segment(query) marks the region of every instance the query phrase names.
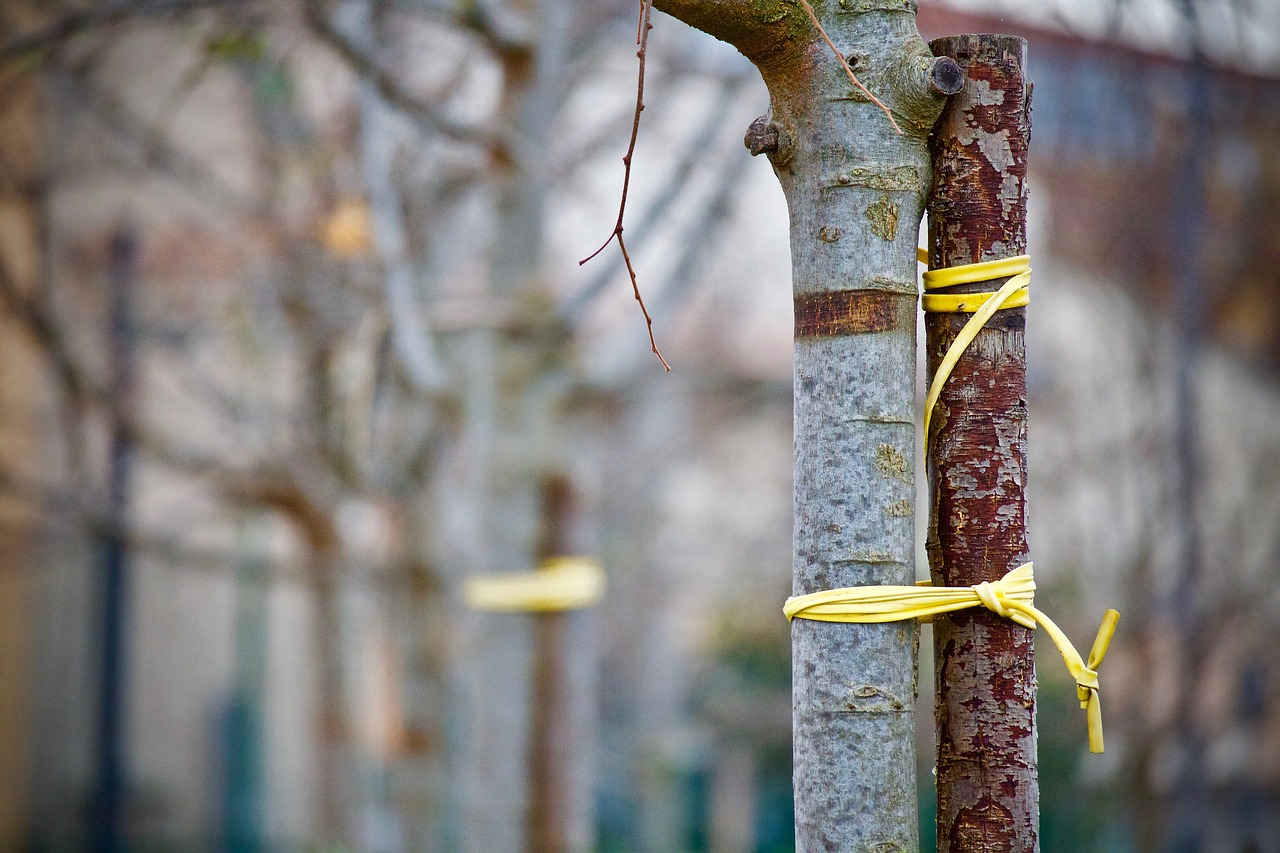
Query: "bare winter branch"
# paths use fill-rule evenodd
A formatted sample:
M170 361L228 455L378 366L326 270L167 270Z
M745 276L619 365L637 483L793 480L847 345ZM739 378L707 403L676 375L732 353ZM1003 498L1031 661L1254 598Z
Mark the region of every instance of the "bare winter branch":
M623 158L624 176L618 217L613 231L602 245L578 264L583 265L601 253L610 243L616 240L623 257L633 288L633 294L640 307L646 322L652 351L657 357L666 371L670 372L670 367L657 347L653 331L653 322L640 292L635 271L623 237L625 213L631 175L632 159L638 136L641 113L644 109L643 96L648 35L652 27L650 20L654 0L641 0L637 37L639 66L638 75L636 107L634 112L632 130L627 151Z

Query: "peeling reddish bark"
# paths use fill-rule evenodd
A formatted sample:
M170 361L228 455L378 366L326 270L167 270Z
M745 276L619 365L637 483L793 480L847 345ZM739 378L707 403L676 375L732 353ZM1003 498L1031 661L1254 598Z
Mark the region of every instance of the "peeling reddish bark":
M1038 789L1034 719L1035 676L1032 631L987 611L971 610L935 618L938 818L938 851L1033 851L1038 849ZM932 579L936 585L963 586L995 580L1027 560L1025 509L1027 419L1024 339L1025 309L999 310L964 353L942 392L929 438L930 514L928 548ZM1020 255L1026 253L1027 151L1030 133L1029 90L1025 77L1026 41L1012 36L968 35L931 42L934 54L953 57L966 71L965 89L949 101L931 139L935 185L928 205L931 266L941 268ZM926 345L931 375L970 314L931 314L926 317ZM958 288L953 291L993 291L1007 278Z

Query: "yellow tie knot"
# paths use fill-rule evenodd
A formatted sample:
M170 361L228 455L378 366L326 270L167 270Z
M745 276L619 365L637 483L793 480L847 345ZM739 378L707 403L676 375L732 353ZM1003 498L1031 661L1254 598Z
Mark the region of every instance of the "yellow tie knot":
M1086 663L1057 624L1034 606L1035 585L1032 564L1027 563L1011 571L997 581L980 583L970 587L894 586L872 586L827 590L790 597L783 608L788 619L799 618L832 622L889 622L906 619L922 619L979 605L1028 628L1042 627L1056 645L1077 685L1078 696L1087 714L1091 752L1101 752L1103 743L1097 669L1107 650L1119 617L1116 611L1108 609Z
M1030 629L1034 629L1037 625L1034 616L1024 611L1014 597L1016 594L1012 588L1013 584L1023 581L1022 577L1012 572L994 582L984 581L971 587L983 606L1000 616L1011 620ZM1031 606L1031 596L1024 593L1025 605ZM1034 583L1030 589L1034 591Z
M1108 609L1105 614L1086 663L1080 666L1075 675L1078 697L1082 707L1087 713L1090 747L1091 751L1099 753L1103 751L1102 723L1097 670L1106 654L1120 615L1113 609Z
M1078 694L1082 702L1086 702L1091 691L1096 692L1099 686L1098 677L1098 673L1094 670L1086 667L1082 669L1075 679L1078 689Z
M982 603L986 608L1003 617L1009 617L1010 613L1004 603L1002 591L994 584L984 581L972 587Z

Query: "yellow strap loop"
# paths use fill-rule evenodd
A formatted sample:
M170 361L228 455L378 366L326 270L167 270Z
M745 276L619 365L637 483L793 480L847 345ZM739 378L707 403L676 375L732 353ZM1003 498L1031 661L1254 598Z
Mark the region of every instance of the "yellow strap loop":
M586 557L564 557L548 560L533 572L482 575L466 580L462 592L464 602L473 610L491 612L554 612L588 608L603 598L607 583L605 574L596 560Z
M1020 255L1007 258L930 270L923 273L924 287L926 291L940 290L959 285L977 283L1015 275L1030 271L1030 255Z
M962 328L945 354L932 380L926 397L923 417L925 445L929 443L931 417L945 383L965 350L994 313L1003 308L1025 307L1029 302L1030 258L1026 254L1009 258L923 272L924 292L921 302L923 310L930 313L973 313L972 317ZM996 291L983 293L941 294L929 292L959 285L992 280L1011 275L1007 282ZM918 248L917 257L923 264L928 262L927 252Z
M1045 614L1033 605L1035 586L1032 562L1012 570L999 580L966 587L901 586L872 586L827 590L789 598L784 606L786 618L846 623L877 623L915 619L928 619L937 614L983 606L1028 628L1043 627L1054 642L1077 686L1078 697L1087 715L1090 750L1097 753L1103 752L1103 735L1097 669L1106 653L1119 618L1117 610L1107 610L1086 663L1060 628Z
M928 313L976 313L990 300L996 297L998 292L988 293L926 294L922 295L922 309ZM1011 308L1024 307L1029 304L1029 289L1025 285L1016 289L1010 297L1002 301L998 308Z

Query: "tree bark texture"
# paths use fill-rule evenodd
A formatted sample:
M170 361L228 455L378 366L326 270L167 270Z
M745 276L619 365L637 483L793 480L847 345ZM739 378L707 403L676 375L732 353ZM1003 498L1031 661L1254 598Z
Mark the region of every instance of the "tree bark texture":
M818 20L866 86L891 108L904 133L897 134L884 113L855 88L801 7L775 0L662 0L657 7L735 45L758 66L771 93L770 114L755 123L747 141L754 152L768 152L789 205L795 317L794 380L795 466L793 592L798 595L836 587L913 583L913 503L916 232L931 177L927 137L945 99L936 81L955 65L936 61L917 34L914 0L835 0L813 4ZM798 851L894 851L918 849L912 707L915 697L917 627L912 623L853 625L797 620L792 624L794 773Z
M1032 631L982 608L935 617L938 826L938 851L1032 851L1038 849L1038 794L1034 702L1036 686ZM960 358L933 413L928 446L930 513L927 546L934 585L967 586L997 579L1028 560L1025 524L1027 416L1024 330L1025 308L998 310ZM1030 91L1026 81L1026 41L1012 36L972 35L941 38L930 45L936 53L954 58L966 71L965 87L947 105L932 137L934 187L928 206L931 268L942 268L1015 256L1026 253L1027 155L1030 132ZM931 376L970 314L926 314L926 349ZM952 292L996 290L1006 279L955 287Z

